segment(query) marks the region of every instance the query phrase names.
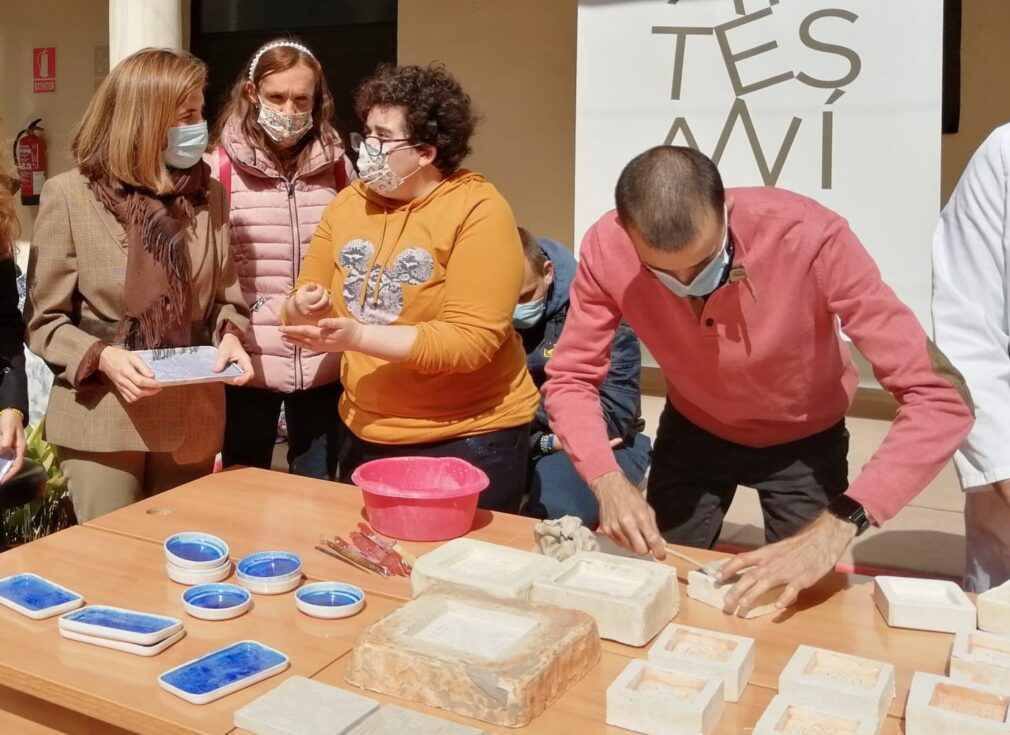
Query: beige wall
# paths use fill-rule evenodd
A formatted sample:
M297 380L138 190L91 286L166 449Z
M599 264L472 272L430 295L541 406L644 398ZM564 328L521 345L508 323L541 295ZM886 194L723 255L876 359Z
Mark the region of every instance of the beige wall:
M0 115L5 121L8 136L12 136L35 118L43 118L49 161L48 174L53 175L72 167L68 155L71 135L95 88L95 47L108 47L108 0L3 0L0 4ZM32 90L32 48L56 47L56 93L35 95ZM25 239L29 239L37 207L18 207Z
M576 0L400 0L398 23L398 63L427 63L434 60L443 61L472 97L476 108L484 118L473 144L475 153L464 165L485 173L510 201L520 223L537 233L571 245L574 202Z
M570 244L573 230L575 77L577 0L401 0L399 7L399 63L423 63L440 59L456 74L486 118L474 143L475 153L467 165L486 174L509 198L518 219L539 234L551 236ZM945 201L971 154L993 127L1010 119L1010 78L1006 41L1010 36L1010 2L1006 0L964 0L961 133L943 137L942 193Z

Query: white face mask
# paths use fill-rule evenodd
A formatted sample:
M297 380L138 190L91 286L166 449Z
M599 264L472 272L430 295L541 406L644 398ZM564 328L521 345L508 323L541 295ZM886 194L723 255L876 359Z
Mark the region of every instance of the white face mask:
M257 121L271 139L277 144L286 144L295 142L311 129L313 123L311 110L288 114L270 107L260 99L260 104Z
M690 282L686 284L669 274L647 265L656 276L671 292L680 297L704 297L714 292L720 283L730 262L730 257L728 245L728 212L724 207L724 219L726 230L720 250L712 259Z
M357 163L359 177L367 187L383 196L387 196L397 189L411 176L421 170L421 165L405 176L400 176L391 169L389 161L389 155L397 150L418 147L419 144L404 146L393 151L386 151L374 156L369 153L367 146L363 144L359 147Z
M167 135L167 145L162 155L164 163L169 167L175 169L187 169L197 164L206 150L209 139L208 126L206 120L194 124L169 128Z

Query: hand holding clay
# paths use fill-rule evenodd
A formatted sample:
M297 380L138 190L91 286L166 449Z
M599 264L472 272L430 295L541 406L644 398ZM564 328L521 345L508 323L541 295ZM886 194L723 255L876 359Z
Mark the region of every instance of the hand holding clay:
M616 542L640 555L651 552L658 561L666 558L665 542L658 529L654 510L647 503L638 489L621 472L615 471L601 476L589 484L599 503L599 528Z
M726 607L733 610L738 606L749 608L768 591L777 587L785 586L775 605L781 610L793 604L801 590L813 585L833 569L855 534L855 525L825 512L805 528L792 537L731 558L718 569L717 577L720 582L730 579L742 570L748 569L726 597Z
M294 307L297 313L307 318L320 318L332 312L332 304L329 292L319 284L309 283L299 288L295 293L293 299Z

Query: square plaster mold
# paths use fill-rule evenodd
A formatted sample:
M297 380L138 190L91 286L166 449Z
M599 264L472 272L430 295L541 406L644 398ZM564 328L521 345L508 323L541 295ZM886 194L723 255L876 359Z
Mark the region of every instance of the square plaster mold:
M412 591L415 597L439 582L443 582L480 590L506 598L529 599L531 586L535 578L555 570L559 564L557 560L539 554L466 538L460 538L451 541L420 557L414 566L411 576Z
M879 729L876 718L856 715L852 713L840 714L822 711L804 704L798 704L781 694L774 697L753 729L753 735L876 735Z
M949 675L952 679L1000 688L1010 691L1010 637L981 632L963 632L956 633L949 662Z
M634 646L644 646L677 614L679 607L678 583L675 568L661 563L615 556L597 552L581 552L561 563L556 570L534 581L531 597L534 601L580 610L594 616L601 637Z
M726 611L726 598L735 584L747 570L745 569L730 579L722 583L718 582L714 576L698 570L693 570L688 573L687 596L703 603L746 619L754 618L777 612L775 603L781 593L779 589L772 589L762 595L751 608L738 607L733 611Z
M648 659L673 669L721 677L724 682L724 694L726 701L738 702L754 668L754 639L676 624L669 624L648 650Z
M606 690L606 724L650 735L709 735L716 726L725 706L722 679L717 676L708 677L695 674L687 674L655 662L637 659L631 662Z
M875 580L873 595L875 604L890 627L894 627L954 633L960 630L974 630L976 626L976 609L960 587L951 581L884 576L877 576Z
M518 727L529 723L594 666L600 657L600 643L595 621L587 613L519 600L511 600L452 585L437 585L364 630L351 654L345 680L354 685L506 727Z
M976 600L978 619L978 628L983 631L1005 635L1010 635L1010 581L979 594Z
M1010 725L1007 721L1010 710L1010 693L1000 689L962 682L917 671L913 677L905 713L905 735L1005 735L1010 732Z
M879 725L887 715L888 708L895 695L895 670L892 664L805 645L800 645L782 672L779 679L779 692L793 703L805 705L822 711L872 719Z

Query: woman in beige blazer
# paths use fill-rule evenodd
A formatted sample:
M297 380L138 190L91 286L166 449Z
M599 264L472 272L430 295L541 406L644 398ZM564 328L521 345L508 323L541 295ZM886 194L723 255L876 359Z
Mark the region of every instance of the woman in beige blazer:
M50 365L56 376L47 407L46 436L56 448L78 518L82 522L210 472L223 440L224 390L220 382L162 389L133 350L215 344L221 352L216 370L234 361L246 372L236 383L246 383L253 371L242 341L250 317L230 258L225 195L201 160L208 134L202 115L206 66L188 53L146 48L119 62L96 92L74 136L72 152L77 168L45 183L30 250L26 315L29 347Z

